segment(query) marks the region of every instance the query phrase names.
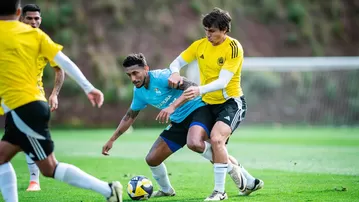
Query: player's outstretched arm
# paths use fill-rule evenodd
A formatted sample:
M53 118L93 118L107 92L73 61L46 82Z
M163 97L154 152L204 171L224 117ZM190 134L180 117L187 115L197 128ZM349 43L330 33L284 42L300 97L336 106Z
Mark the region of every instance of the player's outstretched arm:
M65 74L64 70L57 66L54 67L55 73L55 77L54 86L51 94L49 98L49 103L51 110L51 111L55 111L58 107L58 95L61 89L64 82Z
M215 91L220 90L226 88L228 84L232 78L234 74L230 71L223 69L220 72L218 79L215 80L208 84L201 86L192 86L185 90L184 92L184 96L188 99L192 99L200 95L202 95L206 93Z
M74 80L80 85L83 90L84 90L93 106L98 105L96 106L101 107L103 103L104 99L103 93L94 87L86 78L81 71L74 62L71 61L65 54L60 51L56 54L56 55L54 59L55 63L60 67Z
M109 155L109 150L112 148L113 144L117 139L119 137L129 129L129 128L134 122L136 118L140 111L135 111L131 109L128 109L127 113L125 115L122 119L116 130L112 136L108 141L103 147L102 150L102 154L105 155Z

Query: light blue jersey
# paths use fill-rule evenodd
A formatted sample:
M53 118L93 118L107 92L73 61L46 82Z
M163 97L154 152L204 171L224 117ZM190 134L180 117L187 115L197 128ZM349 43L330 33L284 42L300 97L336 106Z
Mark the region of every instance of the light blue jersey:
M150 82L147 90L144 86L138 88L134 87L134 93L132 102L131 106L131 110L138 111L144 109L147 105L151 105L159 109L164 109L171 105L174 101L180 97L184 90L173 89L168 86L168 79L172 72L168 69L161 69L157 70L149 71ZM195 110L200 107L206 104L201 100L201 96L194 99L187 102L176 109L174 113L170 117L171 121L178 123L182 122L185 118Z

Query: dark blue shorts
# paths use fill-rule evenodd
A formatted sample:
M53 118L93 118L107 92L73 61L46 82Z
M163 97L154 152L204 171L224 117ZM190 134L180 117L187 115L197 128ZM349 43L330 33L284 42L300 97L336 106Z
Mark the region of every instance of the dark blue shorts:
M172 122L168 126L160 135L160 136L167 144L173 153L174 152L175 152L181 148L186 145L188 131L191 126L197 125L203 127L206 132L209 137L209 135L214 123L214 120L209 109L204 106L195 110L180 123L176 123Z

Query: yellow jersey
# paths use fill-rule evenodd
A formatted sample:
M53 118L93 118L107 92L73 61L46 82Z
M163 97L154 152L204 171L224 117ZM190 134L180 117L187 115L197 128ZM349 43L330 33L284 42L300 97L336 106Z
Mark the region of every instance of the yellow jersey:
M2 106L5 106L11 110L34 101L47 101L44 95L41 91L38 85L39 65L39 55L51 60L52 60L58 52L62 50L62 46L55 43L51 40L49 36L39 29L30 26L18 21L0 21L0 97Z
M50 63L50 66L53 67L57 66L58 65L54 62L49 60L45 57L43 56L39 56L38 59L37 63L38 67L37 82L38 87L40 90L44 95L45 97L45 93L42 80L43 75L44 71L45 66L46 68L47 63Z
M219 45L214 46L205 38L196 41L189 46L186 50L181 53L181 57L188 63L192 62L193 60L197 59L199 67L200 77L200 84L205 85L210 83L218 79L220 71L223 69L230 71L234 74L232 78L225 89L215 91L207 93L202 96L202 100L206 103L211 104L222 104L228 99L242 96L243 94L240 83L241 79L241 72L243 60L243 49L240 43L235 39L227 36L224 42Z

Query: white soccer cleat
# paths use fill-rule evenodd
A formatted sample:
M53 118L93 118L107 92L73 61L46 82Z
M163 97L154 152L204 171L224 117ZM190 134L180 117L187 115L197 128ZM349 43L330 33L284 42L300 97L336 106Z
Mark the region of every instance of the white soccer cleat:
M228 173L240 191L240 192L244 192L246 189L247 184L247 180L243 173L241 171L240 167L236 165L233 165L233 169Z
M31 181L26 191L30 192L34 192L39 191L41 190L40 186L37 182L33 181Z
M228 199L228 197L225 191L224 193L214 190L212 194L203 201L219 201Z
M172 187L168 193L161 191L163 190L155 191L153 192L151 196L151 198L154 197L160 197L171 196L175 196L176 194L174 189Z
M251 194L251 193L260 189L263 188L264 184L264 182L263 181L259 179L255 179L254 183L254 187L250 189L248 188L247 187L244 191L240 191L239 195L243 196L247 196Z
M123 190L122 190L123 188L120 182L116 181L115 182L109 183L109 185L111 189L112 192L110 197L107 200L107 202L122 202L122 196Z

